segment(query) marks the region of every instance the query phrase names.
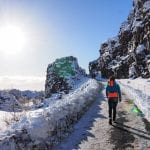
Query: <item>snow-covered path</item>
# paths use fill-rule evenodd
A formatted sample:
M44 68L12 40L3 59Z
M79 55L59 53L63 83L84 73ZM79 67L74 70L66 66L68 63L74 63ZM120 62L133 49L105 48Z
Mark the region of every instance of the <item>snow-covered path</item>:
M150 149L150 123L149 123L144 119L140 113L135 113L132 111L133 105L127 95L121 94L123 95L122 102L118 104L118 110L117 123L112 125L111 127L108 123L108 107L107 102L105 97L105 90L103 89L102 93L98 95L97 99L87 112L74 127L74 132L59 145L56 149L59 150L80 150L78 149L85 150L122 150L126 149L131 150L146 150Z

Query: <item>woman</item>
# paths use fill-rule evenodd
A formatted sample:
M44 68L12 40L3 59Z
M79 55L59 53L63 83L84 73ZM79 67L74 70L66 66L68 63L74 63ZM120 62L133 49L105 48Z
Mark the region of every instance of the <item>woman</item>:
M108 84L106 88L106 95L108 99L109 113L109 124L113 125L112 124L112 118L114 123L116 119L116 108L118 103L118 99L121 103L121 94L120 87L115 81L115 77L113 76L111 77L110 78ZM113 119L112 116L112 111L113 113Z

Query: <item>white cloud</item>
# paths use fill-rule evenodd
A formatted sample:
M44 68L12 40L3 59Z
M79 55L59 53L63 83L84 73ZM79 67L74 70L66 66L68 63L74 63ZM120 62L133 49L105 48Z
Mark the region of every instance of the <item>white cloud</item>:
M23 90L44 90L45 81L45 77L37 76L0 76L0 89L11 89L13 88Z

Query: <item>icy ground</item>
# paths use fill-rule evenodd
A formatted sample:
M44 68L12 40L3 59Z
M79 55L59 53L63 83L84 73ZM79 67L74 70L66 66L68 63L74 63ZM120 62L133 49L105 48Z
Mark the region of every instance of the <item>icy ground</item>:
M133 102L128 95L125 95L123 91L122 96L122 102L118 104L118 108L117 123L113 123L113 127L108 124L108 107L105 95L105 89L103 89L102 93L98 96L96 101L95 102L90 108L89 110L80 120L74 127L74 132L59 145L54 149L59 150L113 150L111 149L118 150L146 150L150 149L150 124L144 117L143 119L143 115L144 114L139 111L134 111L136 112L132 111L137 109ZM106 82L102 83L106 85Z

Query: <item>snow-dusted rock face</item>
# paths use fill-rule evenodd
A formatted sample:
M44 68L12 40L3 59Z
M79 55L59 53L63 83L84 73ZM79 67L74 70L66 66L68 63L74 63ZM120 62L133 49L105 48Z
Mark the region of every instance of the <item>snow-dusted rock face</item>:
M90 72L89 72L91 77L93 78L97 78L96 77L99 71L99 59L98 59L96 60L95 60L91 62L89 62L89 68Z
M95 67L95 63L91 63L89 64L89 68L90 74L94 75L95 74L95 70L100 70L103 77L108 77L113 74L115 74L117 78L126 78L130 77L135 78L140 76L145 78L150 77L150 62L150 9L150 0L134 0L133 3L133 8L129 15L127 19L121 26L118 35L114 38L112 38L107 41L101 45L100 52L100 57L96 66Z
M50 97L52 93L54 93L63 92L68 93L70 89L72 89L74 85L77 80L80 80L80 78L86 75L85 72L85 70L81 69L78 64L77 58L76 58L72 56L68 56L70 57L65 57L58 59L56 59L54 63L48 65L46 78L45 87L45 96L46 98Z

